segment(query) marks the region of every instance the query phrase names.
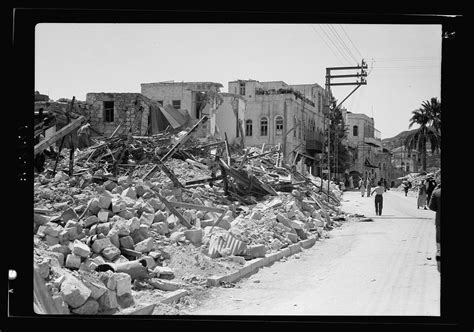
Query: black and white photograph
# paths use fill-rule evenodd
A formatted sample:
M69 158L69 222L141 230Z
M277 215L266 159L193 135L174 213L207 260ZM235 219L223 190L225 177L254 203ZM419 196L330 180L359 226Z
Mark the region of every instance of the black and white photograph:
M298 22L133 22L74 22L45 20L34 25L34 101L31 155L28 163L33 199L32 309L36 315L109 316L270 317L360 316L441 318L442 269L441 192L442 117L442 90L443 42L456 36L434 20L421 23L356 21L336 19ZM16 278L17 270L9 270L10 281ZM33 92L25 91L27 100Z

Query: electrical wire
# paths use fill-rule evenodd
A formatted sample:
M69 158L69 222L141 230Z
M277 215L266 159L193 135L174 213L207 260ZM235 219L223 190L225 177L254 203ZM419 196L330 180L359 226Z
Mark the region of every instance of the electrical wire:
M344 49L349 56L357 63L357 60L346 44L342 39L337 31L334 26L330 25L328 25L328 27L332 32L335 37L336 37L336 41L337 41L342 45L342 49Z
M344 60L349 64L351 64L351 63L350 59L349 61L346 55L341 51L339 47L328 34L322 27L322 25L318 25L319 27L327 37L329 41L333 44L336 49L341 55Z
M360 51L359 50L353 42L352 40L347 33L342 25L339 24L340 27L346 36L349 40L351 44L352 44L354 48L357 52L361 58L364 58Z
M311 25L310 26L318 35L323 41L331 52L331 53L335 54L334 55L338 60L341 64L343 63L340 58L329 45L319 32Z

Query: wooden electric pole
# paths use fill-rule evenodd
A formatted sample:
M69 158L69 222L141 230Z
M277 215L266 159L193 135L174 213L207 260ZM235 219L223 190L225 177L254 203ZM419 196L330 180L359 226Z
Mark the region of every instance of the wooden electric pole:
M329 193L331 173L330 156L331 149L330 146L331 138L330 140L331 132L331 121L335 119L336 113L340 108L343 102L349 98L361 85L367 85L366 79L367 73L366 74L367 65L363 58L360 66L348 67L330 67L326 68L326 82L325 89L329 100L329 104L333 106L331 110L329 107L328 117L329 121L328 122L327 146L328 160L327 170L328 178L328 202L329 200ZM356 85L355 89L348 95L336 106L333 105L335 101L331 91L331 86L341 86L343 85ZM334 121L334 166L337 162L337 146L338 126ZM357 74L332 75L331 72L338 70L357 70ZM353 77L358 79L354 82L332 82L331 79L346 78L353 78ZM334 172L338 172L335 168Z

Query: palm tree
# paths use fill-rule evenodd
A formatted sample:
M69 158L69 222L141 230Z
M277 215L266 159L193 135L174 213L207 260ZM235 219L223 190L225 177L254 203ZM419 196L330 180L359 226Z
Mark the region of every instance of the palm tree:
M405 141L405 145L407 148L409 154L414 148L421 152L422 160L422 168L426 173L426 143L430 141L431 151L433 153L440 150L441 136L441 105L437 98L431 98L431 100L422 103L422 107L416 110L412 111L412 116L410 120L409 127L410 129L415 123L420 126L416 131L406 137Z

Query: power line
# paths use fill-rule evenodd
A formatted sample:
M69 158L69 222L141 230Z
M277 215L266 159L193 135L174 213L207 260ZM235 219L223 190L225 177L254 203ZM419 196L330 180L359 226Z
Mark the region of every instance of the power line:
M341 55L344 60L349 64L351 64L351 63L347 58L347 57L334 42L332 39L326 32L322 27L321 25L318 25L319 27L327 37L329 41L333 44L335 48Z
M357 60L346 44L342 39L337 31L334 26L330 25L328 25L328 27L331 31L332 29L333 35L337 36L336 37L336 40L338 40L342 46L343 48L352 59L357 63Z
M351 54L345 49L343 44L339 39L337 35L337 32L334 32L332 25L328 25L326 26L329 32L334 38L333 40L336 46L338 46L341 51L344 55L345 57L348 61L348 63L352 63L351 59L350 61ZM348 54L349 56L345 55ZM345 50L345 54L344 52Z
M340 27L349 40L351 44L352 44L354 48L357 52L361 58L364 58L361 53L356 46L352 41L351 39L345 30L343 26L339 24Z
M310 25L311 27L319 36L324 42L328 48L340 62L342 65L342 62L340 58L339 57L329 45L320 33L311 25Z

